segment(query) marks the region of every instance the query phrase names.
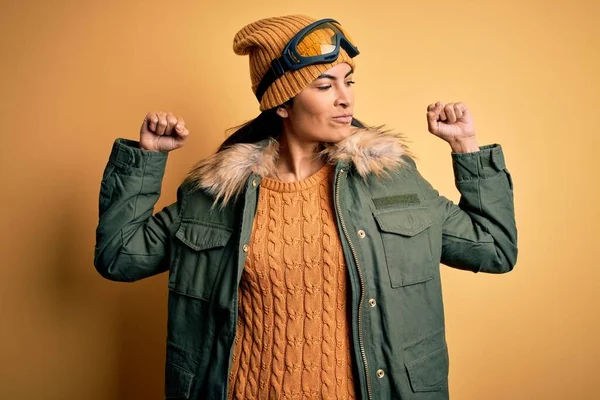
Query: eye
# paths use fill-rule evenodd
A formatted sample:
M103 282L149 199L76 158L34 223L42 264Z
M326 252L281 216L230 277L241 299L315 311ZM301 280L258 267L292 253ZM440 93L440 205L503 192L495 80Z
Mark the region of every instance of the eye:
M356 83L353 81L347 81L345 82L347 86L350 86Z
M324 86L318 86L317 89L321 91L325 91L329 89L330 87L331 89L331 85L326 85Z

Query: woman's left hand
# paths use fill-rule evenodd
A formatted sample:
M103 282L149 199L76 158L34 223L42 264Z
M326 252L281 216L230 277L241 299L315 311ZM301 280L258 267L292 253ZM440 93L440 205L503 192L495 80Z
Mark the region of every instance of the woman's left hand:
M434 104L430 104L427 108L427 112L428 128L429 132L439 137L449 143L453 151L462 153L467 152L479 151L475 134L474 124L472 116L469 110L465 104L460 102L445 104L439 101Z

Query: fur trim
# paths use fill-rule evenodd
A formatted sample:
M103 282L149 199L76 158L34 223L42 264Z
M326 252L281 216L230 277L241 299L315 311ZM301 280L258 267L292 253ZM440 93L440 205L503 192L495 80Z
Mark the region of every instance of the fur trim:
M251 144L242 143L231 146L201 161L192 168L186 180L192 182L195 189L202 189L215 198L215 204L220 203L225 206L230 200L235 199L241 194L249 177L253 173L263 176L271 176L275 171L279 148L279 142L272 138ZM353 134L340 142L326 146L318 155L331 164L335 164L339 161L344 161L353 164L357 172L365 180L369 174L374 174L379 177L384 176L390 171L399 168L407 162L401 156L410 155L404 143L403 136L376 128L356 128Z

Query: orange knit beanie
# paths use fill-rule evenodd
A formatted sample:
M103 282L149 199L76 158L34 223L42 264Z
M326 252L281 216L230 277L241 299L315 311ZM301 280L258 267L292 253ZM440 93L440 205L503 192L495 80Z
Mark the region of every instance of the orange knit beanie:
M249 24L242 28L235 36L233 43L234 53L240 55L249 55L250 73L252 85L252 90L255 94L259 83L271 65L271 61L281 56L284 47L298 32L316 20L302 15L286 16L267 18ZM295 71L287 71L271 85L267 89L260 102L260 110L264 111L282 104L299 93L319 76L335 65L346 62L354 69L355 65L353 59L341 48L338 58L331 63L309 65Z

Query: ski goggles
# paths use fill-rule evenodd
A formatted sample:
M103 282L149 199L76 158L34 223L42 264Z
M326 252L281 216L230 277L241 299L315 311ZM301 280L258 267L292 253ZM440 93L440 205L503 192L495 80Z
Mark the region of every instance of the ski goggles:
M265 74L257 86L256 95L259 102L270 85L288 71L294 71L310 65L317 64L331 63L337 59L341 48L345 50L349 57L353 58L359 54L358 48L353 44L349 36L337 21L328 18L316 21L304 28L293 37L284 48L280 57L272 60L270 69Z

